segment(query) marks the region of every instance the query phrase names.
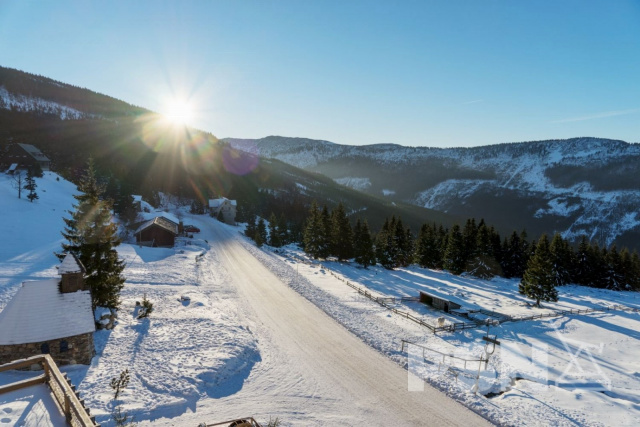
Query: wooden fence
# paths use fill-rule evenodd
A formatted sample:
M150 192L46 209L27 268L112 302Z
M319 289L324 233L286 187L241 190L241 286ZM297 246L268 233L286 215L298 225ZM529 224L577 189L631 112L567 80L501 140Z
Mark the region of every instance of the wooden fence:
M400 302L413 301L419 301L419 297L404 297L400 298L392 297L376 297L367 290L357 286L337 275L331 270L327 269L331 275L340 280L355 290L360 294L393 312L414 322L428 329L435 334L439 332L453 332L468 329L474 329L485 326L486 322L482 320L478 320L467 322L456 322L441 326L432 325L417 317L408 312L399 310L391 306ZM497 319L498 323L527 321L578 314L585 314L597 312L607 312L612 310L623 311L632 311L636 312L639 310L619 305L614 305L600 308L576 309L558 311L530 316L510 316L492 311L481 309L475 311ZM299 262L311 265L312 263L290 253L289 256L294 258ZM320 268L326 269L321 263Z
M8 384L0 387L0 394L28 387L39 384L47 384L51 391L55 401L65 415L68 423L74 427L100 427L90 415L89 409L84 406L84 401L80 400L77 392L71 383L66 374L62 374L49 354L44 354L0 365L0 372L11 370L28 368L35 364L39 364L43 367L44 373L36 377L21 381Z

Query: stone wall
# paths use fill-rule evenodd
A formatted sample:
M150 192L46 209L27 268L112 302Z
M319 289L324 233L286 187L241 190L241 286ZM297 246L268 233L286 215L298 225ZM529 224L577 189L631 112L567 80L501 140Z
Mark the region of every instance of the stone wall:
M0 364L41 354L42 354L48 344L48 352L58 365L77 364L89 365L95 352L93 338L93 333L88 333L71 337L43 342L19 344L7 345L0 345Z

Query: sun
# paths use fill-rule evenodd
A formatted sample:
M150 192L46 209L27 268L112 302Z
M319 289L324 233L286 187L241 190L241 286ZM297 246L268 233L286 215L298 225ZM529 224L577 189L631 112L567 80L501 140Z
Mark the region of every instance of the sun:
M166 106L165 111L163 114L168 121L173 124L178 125L185 125L189 123L193 118L193 108L191 104L185 101L179 100L173 100L168 102Z

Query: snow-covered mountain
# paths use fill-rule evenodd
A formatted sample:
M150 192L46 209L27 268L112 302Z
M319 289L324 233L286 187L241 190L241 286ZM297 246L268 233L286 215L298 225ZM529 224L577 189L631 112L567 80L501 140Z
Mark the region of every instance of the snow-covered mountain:
M339 183L369 193L376 194L464 217L483 217L500 228L525 228L534 233L560 231L566 238L575 239L583 234L604 244L618 243L636 248L640 230L640 180L636 179L640 171L640 144L632 144L622 141L587 137L568 139L504 144L470 148L450 148L408 147L392 144L361 146L340 145L325 141L273 136L256 140L227 138L234 147L286 162L298 167L322 173Z

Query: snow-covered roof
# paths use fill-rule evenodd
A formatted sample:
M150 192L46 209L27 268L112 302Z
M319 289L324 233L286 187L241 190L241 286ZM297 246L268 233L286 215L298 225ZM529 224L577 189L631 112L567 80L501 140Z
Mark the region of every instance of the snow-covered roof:
M58 268L58 273L63 274L83 272L83 274L86 270L80 261L71 253L67 253L61 264Z
M15 295L0 313L0 345L7 345L39 342L79 335L94 332L95 326L92 310L90 291L79 291L71 293L59 293L59 281L55 279L45 280L24 282Z
M37 160L42 161L49 161L49 159L36 147L30 144L28 144L18 143L19 146L30 155Z
M168 220L164 217L159 216L145 222L138 227L134 233L137 234L147 228L153 225L156 225L171 232L176 235L178 234L178 225Z
M132 198L134 202L142 202L142 195L132 195Z
M156 212L156 214L158 217L162 217L172 222L177 226L180 222L180 220L174 215L168 212L164 211L160 212Z
M222 197L223 198L214 199L210 199L209 202L209 207L212 208L217 208L219 207L227 201L233 206L236 206L237 204L236 200L230 200L226 198Z
M18 165L17 163L12 163L14 164L11 164L8 170L8 172L10 172L15 171Z

